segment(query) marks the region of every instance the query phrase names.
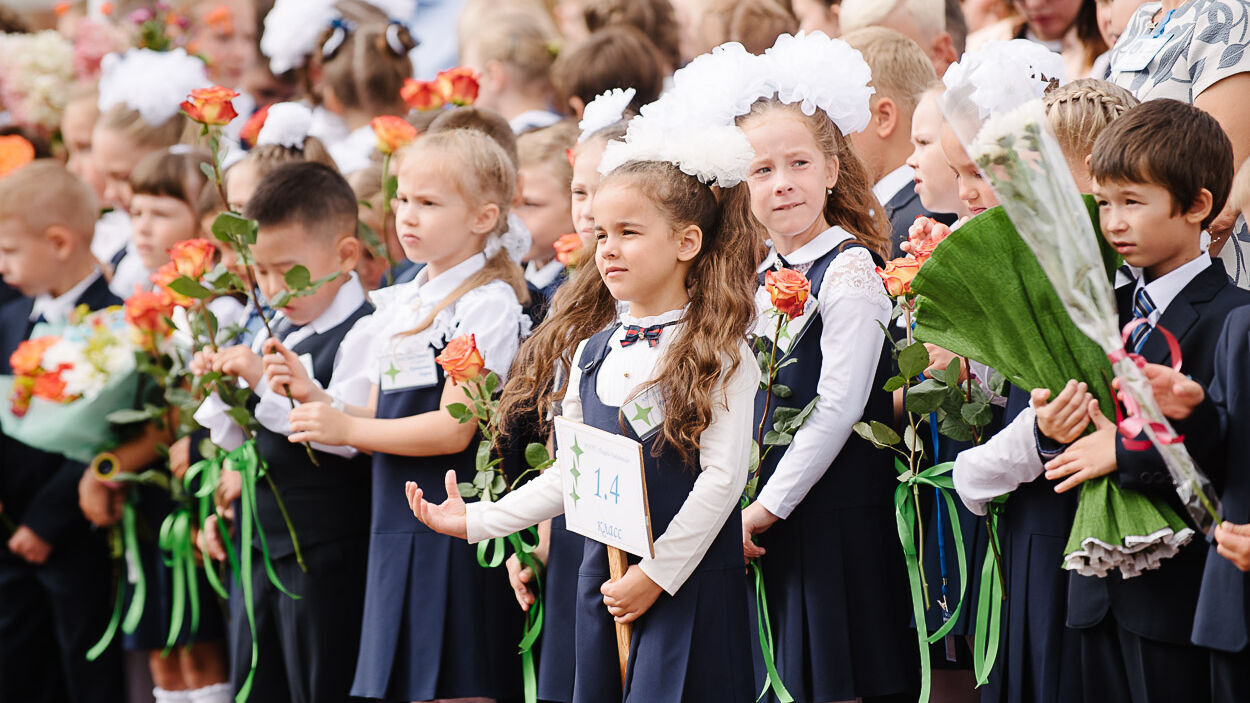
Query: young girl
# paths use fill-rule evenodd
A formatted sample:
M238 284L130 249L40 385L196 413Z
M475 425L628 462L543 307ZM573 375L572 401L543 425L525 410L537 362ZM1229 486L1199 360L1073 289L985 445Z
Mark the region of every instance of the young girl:
M1048 121L1058 141L1077 186L1081 193L1091 192L1091 179L1087 162L1098 135L1110 122L1140 102L1130 92L1112 83L1092 78L1083 78L1048 91L1044 99Z
M449 403L468 402L463 388L446 382L432 360L452 338L473 333L489 369L505 377L527 325L520 308L526 289L522 273L498 244L515 188L516 174L506 153L488 137L476 131L454 130L425 136L401 153L395 223L407 257L427 264L414 281L373 292L377 312L362 331L377 363L366 371L374 381L375 406L334 410L324 391L291 412L292 440L351 446L374 453L373 516L362 637L352 696L398 701L506 697L516 692L515 667L516 620L504 572L478 566L473 548L428 530L412 519L394 491L403 481L435 482L451 466L465 482L474 476L474 425L457 423L445 410ZM416 356L428 362L429 375L423 375L404 360Z
M571 204L571 212L574 228L582 239L584 252L590 251L595 242L594 223L591 207L593 203L593 195L600 181L599 165L607 144L625 136L627 122L619 118L605 126L584 130L577 144L572 151L572 172L570 184Z
M793 389L790 398L773 398L768 406L802 408L819 395L815 408L789 446L772 451L761 465L759 494L743 513L743 547L746 558L762 557L780 677L799 701L869 700L913 694L916 689L915 635L909 628L907 583L892 502L896 478L889 455L853 434L851 425L864 419L892 421L891 398L880 390L892 364L879 325L889 322L891 304L874 269L889 248L889 227L866 170L843 134L867 119L868 95L863 82L831 77L821 84L793 73L803 54L820 51L861 67L837 75L869 75L859 55L840 42L817 34L781 40L767 54L775 59L771 90L796 102L791 105L772 95L760 100L738 121L756 150L749 177L750 213L766 231L773 246L759 273L775 266L794 267L812 282L807 318L789 323L796 338L788 352L798 361L780 369L775 382ZM756 333L771 339L775 323L763 314ZM769 296L762 285L755 297L761 314L770 308ZM805 115L799 100L821 106ZM761 391L756 412L767 404ZM755 427L772 419L757 416Z
M938 101L945 89L941 83L936 83L920 97L913 116L911 136L913 151L906 164L914 170L915 189L927 211L938 213L953 213L962 218L968 214L959 197L958 184L946 160L941 147L941 136L944 123Z
M567 277L564 264L557 260L554 244L559 237L573 230L570 193L573 167L568 151L576 144L577 128L571 123L549 127L524 134L517 139L521 181L521 202L517 209L532 237L531 250L525 255L526 278L540 290L549 302Z
M556 55L554 49L556 38L549 18L516 8L494 13L462 33L461 55L464 65L475 69L480 75L480 88L475 105L498 112L504 116L518 135L528 131L553 125L562 117L550 109L553 100L550 72Z
M416 45L407 28L399 22L389 22L379 13L377 20L359 24L346 19L337 19L324 32L312 62L312 75L319 76L313 90L323 108L343 121L348 131L346 138L328 143L329 150L342 173L348 175L369 165L376 147L376 137L368 122L377 115L404 115L408 110L399 95L404 79L412 76L412 65L407 55Z
M642 442L655 557L634 562L620 581L608 582L607 550L602 544L586 539L577 582L574 701L746 701L753 695L736 503L745 481L750 442L750 403L760 377L743 338L753 316L749 275L756 251L750 230L721 227L721 208L711 188L662 158L672 144L650 151L621 147L595 196L596 268L582 267L568 287L579 306L559 309L526 346L499 409L506 423L542 421L560 393L564 417ZM445 477L446 499L437 480L406 485L413 513L432 529L474 542L515 531L562 513L562 470L556 467L498 503L463 503L451 472ZM629 424L621 408L648 398L664 408L662 421L650 428ZM622 689L613 621L634 623L629 669ZM740 133L716 155L729 162L749 148ZM556 389L559 362L575 347L566 384ZM650 343L634 344L643 329L659 338ZM617 319L617 301L627 303L630 311ZM742 177L726 168L724 176Z

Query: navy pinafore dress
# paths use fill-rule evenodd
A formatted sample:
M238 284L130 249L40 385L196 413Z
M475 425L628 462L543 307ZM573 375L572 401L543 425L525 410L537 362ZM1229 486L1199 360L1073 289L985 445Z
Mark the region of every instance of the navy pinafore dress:
M573 645L576 631L574 605L577 600L578 573L585 548L586 537L566 530L564 515L552 518L546 567L543 580L544 613L543 630L538 646L537 661L537 696L539 700L563 703L570 703L573 699L576 651Z
M361 643L351 695L384 700L412 701L469 697L506 698L520 691L520 663L516 651L524 623L503 568L485 569L477 563L475 547L455 538L433 532L414 517L402 493L406 481L418 481L431 503L445 501L444 474L454 468L460 483L474 480L477 436L463 452L431 457L407 457L381 453L373 454L373 509ZM439 410L445 376L436 364L438 382L431 387L378 392L377 418L400 418Z
M798 702L825 702L909 692L918 686L918 663L904 560L894 515L893 496L898 483L889 453L852 434L829 468L787 519L779 520L756 540L768 552L761 559L774 637L775 662L783 682ZM822 320L817 311L799 333L789 353L799 361L779 369L775 382L793 390L789 398L773 398L768 407L803 408L816 397L823 355L821 347ZM883 347L863 419L892 423L892 396L879 390L893 370L885 336L861 341ZM818 300L826 270L842 252L865 246L849 239L815 260L805 275L811 283L811 297ZM760 465L761 486L770 478L784 452L775 449ZM761 422L766 393L762 389L756 400L755 427ZM758 656L754 667L759 688L768 679ZM776 700L771 690L765 700Z
M622 692L616 646L614 621L603 602L599 587L610 578L606 546L587 538L578 576L576 603L576 676L573 699L577 703L601 703L618 700L628 703L720 703L753 701L746 589L742 576L741 515L734 509L699 564L674 597L663 592L649 610L634 623L626 685ZM653 536L660 538L689 495L698 474L674 452L665 451L658 457L651 456L658 430L640 439L627 424L622 430L620 408L602 404L595 391L598 371L609 350L613 328L591 336L578 363L583 373L579 388L585 424L641 441Z

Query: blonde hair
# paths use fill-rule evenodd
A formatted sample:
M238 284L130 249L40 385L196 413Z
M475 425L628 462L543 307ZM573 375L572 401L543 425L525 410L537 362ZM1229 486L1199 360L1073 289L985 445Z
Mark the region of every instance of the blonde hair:
M1044 97L1048 121L1066 158L1071 162L1083 163L1086 156L1090 155L1098 135L1114 120L1139 103L1137 98L1120 86L1101 80L1086 78L1073 81L1061 87L1050 89Z
M575 146L579 132L576 123L569 119L557 124L520 135L517 140L519 167L523 169L543 167L548 168L555 177L566 189L572 179L572 166L569 150Z
M55 226L63 227L83 242L91 242L99 211L96 198L90 187L58 161L44 158L35 160L10 173L0 180L0 218L16 220L21 223L28 234L41 234Z
M117 104L101 113L95 127L114 131L132 142L135 146L148 150L167 148L179 143L194 130L191 123L181 112L159 125L150 125L144 120L139 112L123 104Z
M794 34L798 29L798 22L794 15L775 0L709 0L704 9L699 27L699 34L705 48L711 48L730 41L739 42L751 53L761 54L775 43L781 34Z
M1230 196L1230 202L1233 208L1240 211L1250 209L1250 158L1240 165L1233 180Z
M510 158L496 142L484 133L468 129L454 129L424 136L398 152L398 169L401 174L408 161L439 165L455 183L457 190L468 202L478 206L493 204L499 209L495 227L486 236L501 234L508 229L507 216L515 194L516 170ZM506 250L502 248L488 259L485 266L462 283L438 304L424 320L405 334L415 334L429 327L439 313L470 291L498 279L510 285L522 306L530 301L522 269L510 258Z
M466 43L461 45L462 56L472 52L480 63L500 62L522 83L530 88L547 94L551 92L550 72L558 51L557 41L558 35L546 24L540 21L533 13L513 10L492 15L470 33L466 33Z
M946 31L946 3L942 0L842 0L839 16L839 24L844 34L861 28L880 24L897 9L904 9L912 19L920 32L931 37Z
M758 100L748 113L737 118L739 126L773 111L784 111L805 124L825 158L838 160L838 174L836 184L826 198L823 214L828 224L842 227L858 239L863 245L884 258L888 258L891 248L891 229L883 208L872 191L873 182L864 164L847 139L823 110L817 110L811 115L805 115L798 104L784 104L774 97ZM756 220L750 212L749 195L742 195L730 214L736 226L746 227ZM754 224L761 244L765 236L760 225Z
M872 84L875 89L874 99L888 97L894 101L909 122L921 97L938 78L930 60L921 47L908 37L894 30L871 25L843 35L843 40L853 48L859 51L871 70Z

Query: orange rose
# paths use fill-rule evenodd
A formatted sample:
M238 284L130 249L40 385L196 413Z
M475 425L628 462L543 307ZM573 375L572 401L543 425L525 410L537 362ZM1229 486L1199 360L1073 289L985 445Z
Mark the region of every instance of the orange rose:
M878 267L876 271L883 281L889 295L896 298L907 294L911 292L910 284L921 267L922 262L910 257L902 257L888 261L884 269Z
M440 108L446 103L438 85L435 81L420 81L410 78L406 78L400 93L402 99L409 108L418 111L426 111Z
M471 105L477 98L479 87L477 74L471 69L466 67L459 67L440 72L435 79L444 101L458 106Z
M164 320L173 313L173 301L161 291L137 291L125 301L125 320L133 328L142 332L166 336L172 331Z
M35 379L32 391L34 397L42 398L50 401L61 402L68 400L64 394L66 383L61 377L61 369L54 372L43 373Z
M475 379L480 376L484 368L484 360L476 345L474 334L458 336L451 340L435 360L442 367L446 375L456 384Z
M170 259L179 273L197 281L212 268L216 250L215 245L209 240L202 238L178 241L169 251Z
M169 285L174 281L180 278L184 275L179 271L175 262L171 260L162 266L155 272L150 275L149 279L155 286L160 295L169 299L174 305L187 306L192 303L192 299L173 290Z
M231 101L240 94L235 91L221 86L214 86L210 88L193 90L187 100L180 104L187 116L194 121L207 126L216 125L225 125L238 116Z
M239 133L239 138L247 147L252 148L256 146L257 140L267 118L270 106L266 105L251 116L244 124Z
M768 272L765 276L765 288L769 294L772 305L780 312L788 318L793 318L801 316L810 293L810 281L803 275L792 269L785 268Z
M576 233L569 233L561 236L554 242L553 247L556 253L556 258L559 262L567 267L577 266L583 244L580 235Z
M418 132L414 127L401 117L393 116L381 116L373 118L370 123L377 139L377 148L381 153L391 155L417 138Z
M22 341L11 355L9 361L13 374L17 376L30 376L36 374L40 369L44 352L59 340L54 336L45 336Z
M26 139L19 135L0 136L0 178L5 175L33 161L35 157L35 151L33 145Z

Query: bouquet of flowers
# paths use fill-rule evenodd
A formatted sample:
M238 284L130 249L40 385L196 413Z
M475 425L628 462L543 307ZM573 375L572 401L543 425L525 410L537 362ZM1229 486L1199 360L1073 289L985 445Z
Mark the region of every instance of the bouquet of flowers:
M441 71L433 81L420 81L412 78L406 79L401 90L401 97L411 110L422 111L442 109L445 105L462 106L472 105L476 100L479 90L478 75L471 68L458 67Z
M942 107L961 142L989 180L1019 236L1031 250L1074 326L1102 350L1120 381L1119 398L1129 410L1129 418L1121 424L1121 433L1135 438L1142 431L1163 456L1190 517L1205 531L1218 523L1218 505L1209 484L1159 410L1138 361L1125 351L1123 334L1119 327L1114 295L1087 209L1072 179L1059 146L1049 129L1040 99L989 112L977 103L975 81L949 80ZM1121 489L1115 481L1105 477L1084 483L1064 565L1083 574L1104 576L1110 568L1119 568L1126 578L1153 567L1190 539L1192 531L1164 504ZM1100 378L1086 377L1093 389Z
M48 30L32 34L0 34L0 100L17 124L36 129L47 137L57 130L74 81L74 46L55 31Z
M9 359L13 376L0 376L0 392L9 400L0 415L0 423L6 435L35 448L64 455L76 461L89 462L99 449L116 441L115 427L107 418L112 411L133 407L138 390L137 349L120 306L90 313L80 306L67 325L59 329L45 323L38 324L29 339L21 343Z

